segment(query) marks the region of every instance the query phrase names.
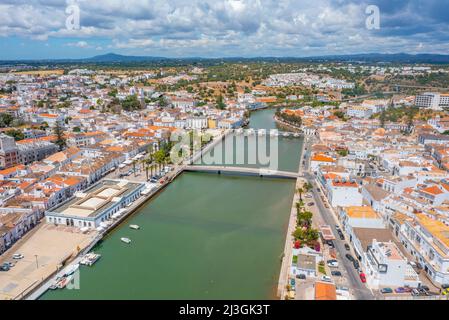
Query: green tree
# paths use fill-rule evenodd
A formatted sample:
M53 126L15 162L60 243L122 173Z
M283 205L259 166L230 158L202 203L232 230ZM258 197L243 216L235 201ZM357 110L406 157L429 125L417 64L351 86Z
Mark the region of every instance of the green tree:
M131 96L127 96L121 103L122 108L127 111L132 111L141 109L141 104L137 97L137 95L129 95Z
M223 96L221 95L220 94L217 98L216 107L217 109L224 110L226 108L226 104L224 102Z
M9 127L13 121L14 119L15 118L11 115L7 113L1 113L0 116L0 127Z
M10 129L5 132L6 135L13 137L16 141L23 140L25 137L24 133L20 130L18 129Z
M56 122L56 124L53 131L56 136L56 139L55 144L59 147L59 151L62 151L66 146L66 140L64 136L64 132L59 122Z

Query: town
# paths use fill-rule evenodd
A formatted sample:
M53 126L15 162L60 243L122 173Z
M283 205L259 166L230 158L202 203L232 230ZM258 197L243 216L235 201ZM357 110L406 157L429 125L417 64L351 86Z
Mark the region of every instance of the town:
M328 63L275 63L228 63L221 66L194 66L116 69L101 65L90 68L81 66L5 67L0 76L0 229L0 296L4 299L37 298L49 289L65 288L80 264L93 265L100 256L91 251L97 243L184 172L195 170L190 168L198 154L188 154L175 164L170 156L176 141L172 137L198 132L204 142L196 149L200 157L230 134L239 135L240 130L252 125L253 117L264 110L275 110L271 119L284 134L278 139L288 139L288 132L292 132L290 143L301 144L299 170L279 283L278 298L303 300L402 299L406 298L445 299L449 294L449 118L449 92L439 89L447 86L448 67L423 64L386 67L378 64ZM123 242L131 244L132 238L122 237ZM416 77L429 85L414 83ZM258 128L260 134L271 128ZM290 156L280 153L280 159Z

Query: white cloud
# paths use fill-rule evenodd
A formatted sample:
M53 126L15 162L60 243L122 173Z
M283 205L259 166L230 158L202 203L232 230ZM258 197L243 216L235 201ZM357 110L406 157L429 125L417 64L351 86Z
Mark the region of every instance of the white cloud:
M82 48L88 48L91 46L85 41L77 41L79 42L75 42L67 43L68 46Z
M395 50L404 51L417 49L417 43L423 43L423 47L438 50L448 50L449 29L447 23L448 11L444 23L439 17L441 10L432 9L437 0L429 0L426 10L418 10L419 0L401 1L372 0L380 3L382 26L378 32L365 29L365 1L339 0L130 0L102 0L90 1L84 0L70 1L80 6L80 30L68 30L65 26L67 15L65 11L67 4L57 0L2 0L0 7L0 37L15 36L43 41L55 38L72 40L69 45L73 47L101 50L105 47L135 52L143 49L147 52L191 55L288 55L344 53ZM98 43L99 39L110 39L110 44Z

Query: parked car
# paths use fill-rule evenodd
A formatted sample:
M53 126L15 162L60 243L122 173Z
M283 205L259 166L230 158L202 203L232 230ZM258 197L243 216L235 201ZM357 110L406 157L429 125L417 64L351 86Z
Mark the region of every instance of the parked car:
M419 293L418 289L414 288L416 289L412 289L411 295L414 296L419 296L420 295L420 291Z
M355 261L354 257L350 254L349 253L345 255L347 259L351 261L351 262Z
M334 268L338 268L339 265L337 260L328 260L327 263L328 266Z
M332 282L332 280L329 276L323 275L321 278L322 281L327 282Z
M11 257L16 260L19 260L24 258L24 256L22 254L18 253L15 254Z
M302 274L300 274L296 275L296 277L297 279L306 280L306 275Z
M152 183L156 183L159 181L155 179L150 179L150 182Z
M393 290L391 288L387 287L388 288L383 288L379 291L383 294L388 294L393 293Z
M0 266L0 271L9 271L10 269L8 265L4 265Z
M310 202L309 204L308 202L308 206L313 206L314 204L314 202Z
M359 262L356 260L354 260L353 263L354 268L358 270L360 267Z
M345 243L344 245L345 249L349 251L350 249L350 248L349 244Z
M4 265L6 265L10 268L14 267L15 264L12 262L5 262Z
M424 288L420 287L415 290L418 290L419 294L420 295L425 296L430 295L429 290L425 290Z
M366 275L364 273L360 273L359 275L362 283L366 283Z
M339 271L331 271L331 275L334 276L341 277L342 275L343 274Z
M425 285L421 285L420 287L419 285L419 289L422 289L426 291L430 291L430 288L429 287Z
M399 287L394 290L396 294L397 293L407 293L407 292L406 288L402 287Z
M333 241L331 240L327 240L326 243L329 247L334 248L335 246Z

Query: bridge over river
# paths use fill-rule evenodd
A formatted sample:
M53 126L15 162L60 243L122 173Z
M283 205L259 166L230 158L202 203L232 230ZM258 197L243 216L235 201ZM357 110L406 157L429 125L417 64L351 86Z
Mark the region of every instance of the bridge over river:
M255 168L232 166L214 166L192 165L188 165L184 167L184 171L191 172L202 172L222 174L237 175L247 175L264 177L277 178L296 179L301 176L298 173L292 172L275 170L259 168Z

